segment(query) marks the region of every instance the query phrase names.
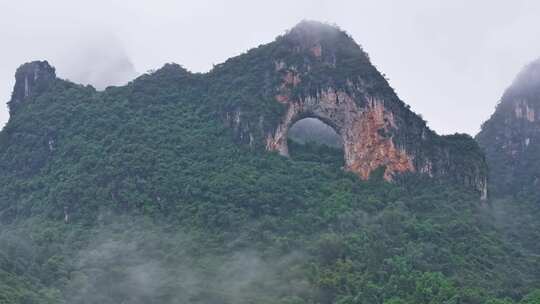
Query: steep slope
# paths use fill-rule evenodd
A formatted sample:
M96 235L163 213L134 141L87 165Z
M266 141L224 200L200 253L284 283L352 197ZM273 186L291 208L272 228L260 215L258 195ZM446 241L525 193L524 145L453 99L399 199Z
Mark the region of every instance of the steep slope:
M522 191L530 191L538 193L540 173L540 121L539 117L540 109L540 58L526 66L517 76L513 83L504 93L493 115L482 126L481 132L475 138L485 151L490 170L490 182L494 194L499 195L517 194Z
M284 74L276 70L274 58L291 56L287 35L226 62L207 74L192 74L176 64L169 64L122 87L111 87L102 92L59 79L46 61L23 65L16 74L17 81L10 106L12 115L0 138L0 303L400 303L485 303L491 300L509 298L517 301L540 285L538 257L507 245L479 202L476 187L463 187L463 179L429 178L428 174L409 174L405 180L382 166L371 173L371 180L361 180L357 171L343 171L335 161L324 163L286 158L266 151L268 135L273 136L290 104L277 102ZM403 111L424 126L393 94L385 82L378 82L368 92L384 98L384 110L379 104L369 115L377 123L385 124L384 115L392 112L397 126ZM330 81L342 79L338 70L331 69L303 76ZM394 135L381 141L400 148L397 138L406 138L405 125L400 125L401 135L388 128ZM433 135L435 152L449 144L446 138ZM446 159L448 168L455 170L468 163ZM382 78L371 65L365 65L365 75ZM467 154L447 153L453 157L476 161ZM342 32L330 27L323 27L345 40ZM299 52L295 58L303 63L305 54ZM389 183L382 179L390 176L399 182ZM470 145L470 137L455 136ZM451 149L462 150L464 146L457 144ZM468 146L475 153L476 145Z
M448 178L477 190L484 199L487 195L486 170L483 156L473 139L465 135L439 136L429 129L421 118L410 110L396 95L385 79L370 62L367 54L344 32L337 28L316 22L304 21L274 42L258 48L218 66L210 74L212 90L227 92L241 90L237 95L224 97L226 117L236 132L239 140L254 146L263 144L266 149L278 151L281 155L288 155L287 134L290 127L297 121L306 117L316 117L331 126L342 138L344 149L345 168L365 179L377 168L384 167L384 178L390 181L396 174L408 172L419 172L433 177ZM234 81L223 77L234 73L241 65L245 76Z
M334 27L316 22L304 21L275 41L219 65L207 75L199 77L206 89L200 91L200 98L224 118L235 131L237 140L253 147L261 147L288 156L287 135L289 127L301 118L316 117L327 123L342 137L344 150L345 168L357 174L363 179L367 179L374 170L383 167L385 180L392 180L398 173L417 172L434 177L450 179L477 190L485 200L487 194L486 171L482 154L473 140L465 135L439 136L429 129L421 118L415 114L397 97L384 78L371 64L367 55L347 34ZM37 95L49 85L55 77L53 68L42 62L24 64L17 72L17 81L10 107L11 111L15 112L20 103L31 95Z

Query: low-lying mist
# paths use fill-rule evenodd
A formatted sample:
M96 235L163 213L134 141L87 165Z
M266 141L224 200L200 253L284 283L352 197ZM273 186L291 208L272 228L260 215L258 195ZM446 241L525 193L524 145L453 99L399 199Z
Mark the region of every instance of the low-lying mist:
M247 245L232 249L238 241L233 239L226 247L222 242L190 232L175 231L173 227L164 228L139 218L117 218L112 223L85 231L83 227L52 227L42 232L0 229L0 258L11 259L11 264L19 265L13 259L20 258L20 269L10 269L16 273L28 274L32 277L42 277L44 284L58 288L62 293L60 297L68 303L94 303L98 304L117 303L249 303L271 302L292 295L303 295L310 289L304 275L300 275L305 257L298 251L280 254L272 253ZM49 257L41 269L29 269L29 265L49 253ZM58 248L58 237L62 234L67 237L64 241L65 249ZM43 247L42 237L51 241L51 248ZM69 247L79 248L69 253L65 251ZM43 233L47 235L35 238L35 233ZM38 270L39 276L30 273ZM51 256L51 251L57 252ZM64 255L58 255L62 250Z

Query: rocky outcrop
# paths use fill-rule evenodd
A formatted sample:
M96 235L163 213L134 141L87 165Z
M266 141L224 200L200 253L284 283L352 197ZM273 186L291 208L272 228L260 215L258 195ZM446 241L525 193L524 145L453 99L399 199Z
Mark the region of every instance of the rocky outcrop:
M47 61L34 61L21 65L17 70L15 76L16 81L15 84L11 99L8 104L11 112L18 106L18 105L28 98L44 92L56 77L55 70Z
M365 108L359 108L353 98L344 91L338 91L330 87L314 96L308 96L299 100L291 100L288 85L296 86L300 83L299 76L291 76L291 72L287 71L284 80L285 85L281 86L280 94L276 95L276 100L287 105L287 110L281 122L275 129L274 133L268 134L266 140L266 149L278 151L284 156L288 156L287 133L290 127L297 121L306 117L316 117L334 128L337 133L342 137L346 168L358 174L364 179L369 178L370 173L381 166L386 167L384 176L387 180L391 180L394 173L411 172L415 171L411 157L402 149L397 148L389 135L392 129L396 127L393 114L385 109L382 100L370 99Z
M516 194L523 191L537 191L540 186L540 123L539 119L540 111L540 58L525 67L518 75L511 85L504 93L493 115L483 124L481 132L475 137L485 151L490 170L490 175L493 182L492 191L498 195Z
M268 93L268 99L280 105L283 110L274 118L260 109L256 121L241 113L258 111L241 105L226 114L229 122L237 132L239 138L248 138L251 145L262 140L266 149L288 157L287 137L289 128L297 121L307 117L317 118L333 128L342 139L344 151L345 169L355 173L363 179L369 178L370 174L380 167L384 167L384 178L389 181L404 173L419 173L438 178L448 178L477 190L483 199L487 197L487 181L484 157L477 145L471 137L462 135L448 136L439 136L429 129L421 118L410 110L395 94L385 79L370 62L369 57L347 34L332 26L307 21L300 24L271 44L258 49L262 52L267 48L273 50L269 58L272 76L275 80L275 88ZM255 126L263 129L259 132Z

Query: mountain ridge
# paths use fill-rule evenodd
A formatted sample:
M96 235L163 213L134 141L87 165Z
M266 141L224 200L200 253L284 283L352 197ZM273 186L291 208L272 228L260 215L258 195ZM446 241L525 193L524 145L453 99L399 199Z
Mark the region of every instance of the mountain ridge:
M191 73L177 64L168 64L123 86L99 90L56 78L38 77L33 83L35 66L21 70L16 96L24 96L23 100L11 103L12 116L0 135L0 302L10 304L222 303L339 304L366 303L434 304L443 303L483 304L487 303L528 304L539 298L538 243L535 204L504 204L524 207L494 215L497 202L480 203L473 174L446 178L413 172L389 174L383 163L365 180L354 170L343 170L343 151L291 142L289 158L267 150L267 145L292 109L309 110L296 118L316 114L347 137L345 116L367 129L372 136L362 143L382 143L380 155L393 155L399 160L401 148L418 142L417 155L443 155L441 168L470 173L483 164L477 144L466 135L438 136L425 130L427 146L420 139L425 123L402 103L356 44L332 31L330 52L323 41L320 49L309 43L294 50L299 43L284 36L226 61L207 74ZM336 111L332 118L332 105L350 106L351 112ZM413 133L401 127L409 122L418 127Z
M234 130L237 141L257 149L261 148L288 156L287 138L288 130L296 121L306 117L314 117L333 127L341 137L344 144L345 169L354 173L366 180L379 167L384 167L384 178L389 181L402 174L416 172L434 177L451 179L478 191L482 200L487 198L486 168L483 156L471 137L464 135L439 136L397 96L386 80L370 62L368 55L347 33L334 26L312 21L303 21L271 43L265 44L215 66L212 70L204 74L193 74L175 64L168 64L156 71L156 76L167 70L199 80L197 86L205 88L203 99L212 104L225 122ZM13 94L25 96L21 91L22 86L20 76ZM225 74L244 73L242 77L230 81ZM21 68L18 73L29 73L24 79L32 78L31 72ZM36 62L27 64L37 66L44 63Z

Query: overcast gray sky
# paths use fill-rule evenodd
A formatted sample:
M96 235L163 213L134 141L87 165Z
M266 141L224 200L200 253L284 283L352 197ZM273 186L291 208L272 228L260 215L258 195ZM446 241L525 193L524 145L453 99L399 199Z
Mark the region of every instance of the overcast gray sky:
M66 0L0 0L0 100L8 102L14 82L14 72L18 65L31 60L46 59L56 67L58 76L78 82L92 83L100 87L110 84L119 84L148 70L157 68L167 62L176 62L193 71L206 71L216 64L256 46L270 41L304 18L335 23L348 32L369 54L374 64L390 79L390 83L401 98L426 119L431 127L440 133L466 132L475 135L482 122L489 117L502 93L522 66L540 56L540 0L446 0L355 0L279 0L265 1L243 0L207 0L185 1L159 0L98 0L88 1ZM3 104L0 108L0 126L8 120L7 108Z

